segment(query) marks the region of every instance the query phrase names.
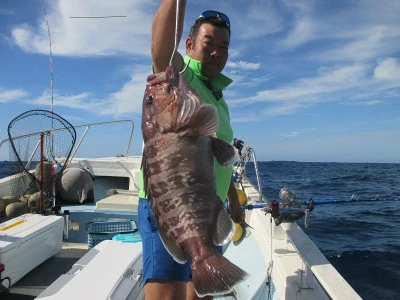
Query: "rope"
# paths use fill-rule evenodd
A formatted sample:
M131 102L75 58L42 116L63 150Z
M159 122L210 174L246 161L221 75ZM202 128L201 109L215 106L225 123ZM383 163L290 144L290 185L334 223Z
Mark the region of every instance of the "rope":
M267 278L268 292L267 299L272 299L272 293L271 295L272 285L272 280L273 262L273 232L272 228L273 224L272 221L272 217L271 214L269 218L270 222L270 260L267 269Z

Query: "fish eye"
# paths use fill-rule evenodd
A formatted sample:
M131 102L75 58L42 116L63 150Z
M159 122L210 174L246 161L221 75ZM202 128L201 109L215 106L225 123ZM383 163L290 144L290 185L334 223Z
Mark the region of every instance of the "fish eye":
M149 95L146 100L147 104L152 104L153 102L153 96L151 95Z

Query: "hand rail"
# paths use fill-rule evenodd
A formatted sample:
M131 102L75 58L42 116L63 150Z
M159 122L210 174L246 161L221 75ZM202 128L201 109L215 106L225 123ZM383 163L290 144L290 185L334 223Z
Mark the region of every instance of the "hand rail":
M74 127L75 129L80 128L86 128L84 132L78 142L73 153L72 153L69 161L73 161L72 160L79 149L87 133L91 127L98 126L114 124L121 123L130 123L131 125L131 129L129 137L128 144L126 150L125 157L128 157L129 152L131 144L134 128L134 124L132 120L118 120L116 121L112 121L93 123L75 126ZM40 131L38 132L32 133L12 138L15 140L25 138L32 136L39 135L46 131ZM69 129L67 128L58 128L60 129L56 129L48 130L48 131L52 131L54 132ZM0 148L6 142L10 142L10 140L9 139L5 139L0 142Z
M134 129L134 124L132 120L120 120L116 121L112 121L96 123L86 124L84 125L74 126L76 130L78 128L82 128L86 127L86 128L80 139L77 144L74 151L71 155L70 160L71 162L79 148L82 143L84 138L85 138L88 131L92 126L97 126L109 124L122 123L127 122L131 124L131 131L129 137L128 143L125 155L125 157L128 157L130 147Z

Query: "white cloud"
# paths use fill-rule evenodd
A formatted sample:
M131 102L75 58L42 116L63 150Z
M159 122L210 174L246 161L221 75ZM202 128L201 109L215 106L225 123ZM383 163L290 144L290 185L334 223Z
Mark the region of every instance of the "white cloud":
M27 96L27 92L23 91L25 90L17 89L4 89L0 88L0 103L5 103L19 99L24 97Z
M397 59L395 58L387 58L387 59L380 61L374 72L375 79L376 78L381 80L385 80L395 82L400 85L400 65Z
M297 131L293 131L295 132L292 132L288 134L283 134L282 137L289 138L295 137L299 136L301 132Z
M61 0L57 2L48 2L47 13L50 26L53 53L57 55L82 56L97 56L122 54L139 55L149 55L150 33L152 16L145 12L151 4L144 0L131 2L121 0L109 1L103 0L93 1ZM49 42L47 27L43 16L39 16L40 27L36 28L23 24L15 26L12 31L14 42L26 52L47 54ZM99 16L127 16L123 18L70 18L73 17L97 17ZM136 26L140 23L144 26Z
M357 29L339 30L333 37L333 41L337 44L333 44L331 48L326 51L316 54L316 58L324 60L349 60L354 61L371 60L381 56L390 55L398 49L398 44L397 42L400 38L400 29L385 25L372 25Z
M242 99L232 100L232 103L250 104L254 102L271 102L294 101L298 103L310 103L324 101L321 95L325 95L331 93L341 91L366 85L369 82L365 76L369 66L359 64L358 65L344 66L329 68L320 68L318 76L306 78L301 78L289 84L275 89L271 89L260 91L254 96Z
M261 64L259 63L254 63L243 61L239 60L241 61L234 62L236 61L228 61L226 66L232 68L236 68L246 70L256 70L260 68Z
M283 102L268 108L263 111L263 115L266 116L275 116L286 115L295 114L297 110L305 106L298 103L288 102Z
M278 32L284 29L285 20L279 11L278 5L272 1L247 1L240 11L229 11L229 15L232 23L232 32L243 40L250 40Z
M149 74L149 67L135 67L132 75L130 81L126 82L119 90L108 95L100 97L88 92L84 92L73 95L66 95L54 94L54 102L55 106L72 108L82 110L93 112L99 115L110 115L119 116L129 114L140 115L142 110L142 101L146 83L146 79ZM47 106L48 105L50 96L48 92L45 92L33 101L28 102L32 104Z
M388 94L392 95L390 96L400 97L400 92L394 91L388 91Z
M122 88L118 91L114 93L109 96L106 102L107 104L106 108L102 110L101 114L123 115L128 113L131 114L140 115L142 111L142 104L144 92L145 91L146 79L149 74L149 67L147 66L141 70L137 70L132 76L130 81L124 84Z
M75 108L85 110L89 110L96 111L98 108L100 102L95 99L91 93L87 92L83 92L75 95L68 95L54 94L54 105L62 107ZM36 105L47 106L49 105L49 100L51 96L48 92L44 92L38 97L32 101L28 102Z
M371 101L366 101L362 104L369 106L373 106L378 105L382 103L382 101L378 100L369 100Z
M313 24L312 20L305 18L298 19L294 27L284 39L280 41L280 45L287 49L294 50L298 46L304 44L313 40L317 38L315 30L316 26Z

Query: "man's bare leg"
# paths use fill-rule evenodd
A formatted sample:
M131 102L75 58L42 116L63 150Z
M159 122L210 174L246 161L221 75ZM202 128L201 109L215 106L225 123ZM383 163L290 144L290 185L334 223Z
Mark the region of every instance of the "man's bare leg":
M180 281L164 281L148 280L144 287L145 297L146 300L186 300L186 282Z
M194 289L194 285L193 285L192 281L191 281L187 283L187 300L212 300L213 298L212 296L208 296L202 297L203 298L198 297Z

